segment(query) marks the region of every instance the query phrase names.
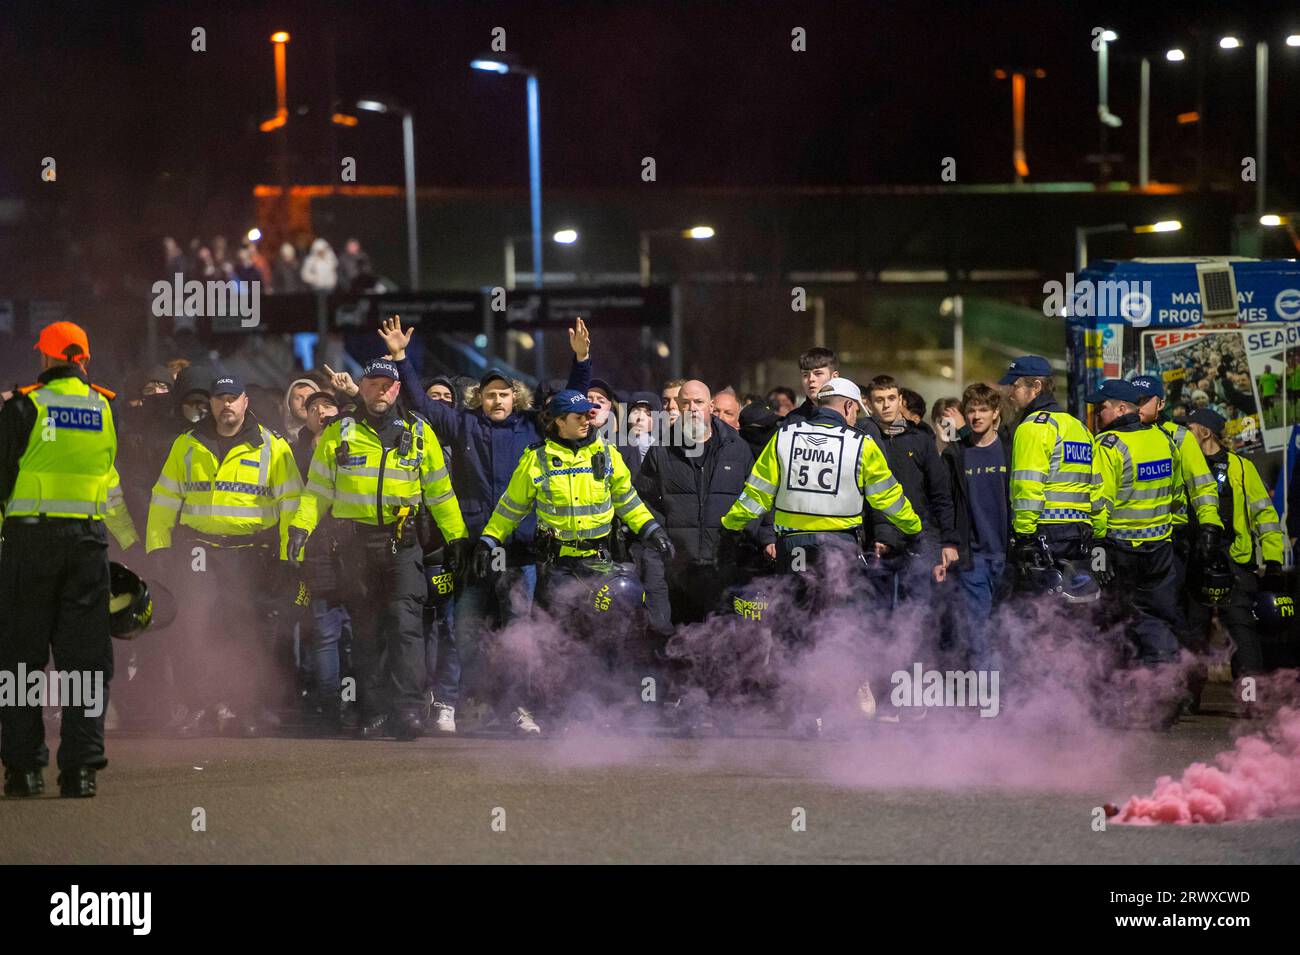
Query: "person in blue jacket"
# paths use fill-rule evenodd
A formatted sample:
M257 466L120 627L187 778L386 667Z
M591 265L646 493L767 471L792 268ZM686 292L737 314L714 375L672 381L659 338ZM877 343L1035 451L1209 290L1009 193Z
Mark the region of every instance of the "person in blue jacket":
M413 329L403 330L396 315L385 320L378 331L400 372L403 398L409 408L429 420L440 443L451 448L450 465L452 482L472 542L478 539L528 445L544 440L527 387L495 369L487 371L469 395L465 407L430 399L421 387L419 375L405 356ZM462 694L478 694L479 702L500 702L483 700L484 687L479 686L479 646L484 632L528 613L536 580L533 546L535 519L531 514L505 542L506 567L481 580L456 580L454 640L461 666L460 686L453 695L445 685L439 694L456 698L437 700L432 717L446 731L454 722L454 708ZM582 318L568 331L574 358L566 386L585 395L591 382L590 335Z

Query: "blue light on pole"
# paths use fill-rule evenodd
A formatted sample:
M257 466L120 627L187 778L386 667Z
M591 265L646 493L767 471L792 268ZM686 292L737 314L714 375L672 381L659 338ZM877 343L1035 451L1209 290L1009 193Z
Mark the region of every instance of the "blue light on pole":
M541 210L540 122L539 85L536 71L521 66L509 60L481 57L471 61L470 65L472 69L504 75L510 73L525 75L526 81L528 133L532 252L534 280L534 289L543 288L543 248ZM539 380L543 375L544 351L539 347L537 351L537 367Z
M540 131L539 98L538 82L535 73L528 73L527 84L531 213L534 281L534 288L541 289L543 284L541 202Z

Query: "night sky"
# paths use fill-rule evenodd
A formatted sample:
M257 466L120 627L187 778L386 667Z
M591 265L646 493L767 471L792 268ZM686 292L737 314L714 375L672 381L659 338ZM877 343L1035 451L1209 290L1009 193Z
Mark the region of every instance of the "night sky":
M937 182L941 157L956 157L959 182L1007 181L1010 177L1010 88L991 74L997 66L1043 67L1048 77L1029 81L1027 146L1032 179L1090 179L1084 155L1097 149L1095 54L1089 49L1093 25L1115 28L1112 108L1126 120L1112 148L1136 155L1138 69L1132 54L1178 43L1190 57L1179 67L1155 62L1152 163L1161 179L1190 172L1195 133L1172 118L1196 105L1194 28L1272 38L1273 182L1293 197L1300 105L1300 50L1282 45L1285 34L1300 31L1300 7L1252 3L680 3L171 3L7 4L0 27L5 95L3 195L39 189L39 159L53 154L69 192L93 182L102 207L132 209L133 217L174 216L221 195L242 202L253 182L271 180L269 139L255 127L275 111L270 32L289 29L289 91L296 180L324 181L342 155L356 156L361 183L400 183L400 131L396 119L370 116L348 131L325 122L333 99L349 105L366 93L396 98L415 111L420 184L451 187L519 187L526 182L523 80L469 71L468 59L487 50L493 26L505 27L509 52L541 72L544 178L550 188L639 187L640 159L655 156L660 184L709 186L836 185ZM1224 54L1209 44L1206 133L1225 159L1253 152L1253 49ZM207 30L207 53L190 51L190 30L199 25ZM806 28L808 52L792 52L790 30Z

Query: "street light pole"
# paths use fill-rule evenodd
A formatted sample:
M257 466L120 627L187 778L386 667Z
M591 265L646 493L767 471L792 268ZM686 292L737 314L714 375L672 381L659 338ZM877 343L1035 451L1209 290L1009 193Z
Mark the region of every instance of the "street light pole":
M408 110L404 110L402 119L404 146L405 180L408 245L408 259L411 289L418 290L420 286L417 215L417 198L415 176L413 121L412 113Z
M387 102L373 99L362 99L357 102L357 109L382 114L393 112L401 113L402 120L406 211L407 223L408 261L409 279L411 290L418 290L420 286L415 168L414 151L413 116L410 110Z
M1140 73L1139 147L1139 188L1146 189L1149 184L1149 133L1150 111L1150 59L1144 55L1141 60Z
M1262 41L1256 43L1256 148L1257 170L1256 201L1257 216L1264 216L1266 208L1267 94L1268 44Z

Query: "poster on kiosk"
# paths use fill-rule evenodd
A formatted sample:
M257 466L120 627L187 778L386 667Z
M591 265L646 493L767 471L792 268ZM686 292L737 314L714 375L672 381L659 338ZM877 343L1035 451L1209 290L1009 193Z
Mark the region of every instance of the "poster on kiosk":
M1226 444L1254 461L1266 483L1275 489L1275 506L1284 511L1288 477L1300 452L1300 260L1262 260L1231 257L1192 257L1093 262L1060 292L1066 324L1070 411L1092 425L1084 398L1106 378L1159 375L1166 389L1166 414L1176 420L1199 408L1209 408L1224 416Z

